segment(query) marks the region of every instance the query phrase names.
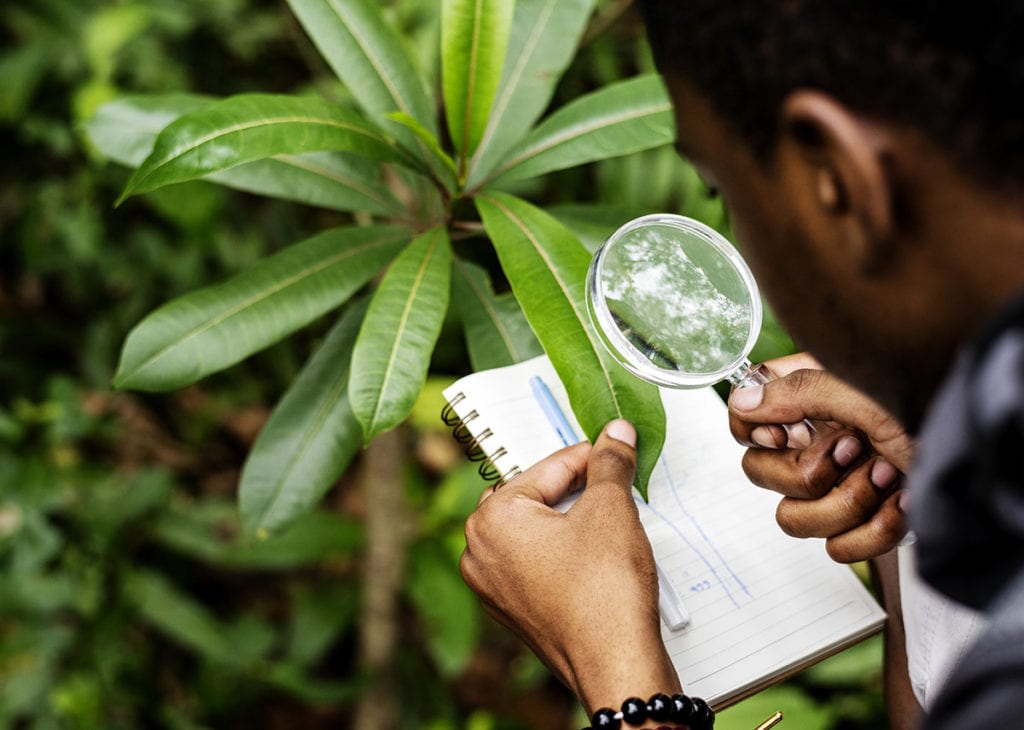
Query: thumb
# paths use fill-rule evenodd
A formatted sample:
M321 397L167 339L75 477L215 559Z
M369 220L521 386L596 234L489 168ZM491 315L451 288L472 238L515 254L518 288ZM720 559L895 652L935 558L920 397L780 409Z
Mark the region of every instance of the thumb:
M866 433L876 445L898 441L904 437L903 429L895 419L870 398L838 378L825 371L810 369L800 369L760 386L736 389L730 396L729 409L735 432L737 420L746 423L748 428L754 424L796 423L805 418L822 422L836 422Z
M580 501L588 497L595 498L609 491L630 495L636 468L636 430L630 422L622 419L617 419L608 423L596 440L590 454L587 467L587 487Z

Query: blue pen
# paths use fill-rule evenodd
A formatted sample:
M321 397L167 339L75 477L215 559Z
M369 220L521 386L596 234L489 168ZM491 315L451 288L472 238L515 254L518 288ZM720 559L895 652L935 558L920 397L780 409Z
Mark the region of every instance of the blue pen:
M533 376L530 380L531 388L535 399L545 414L549 422L558 434L564 446L574 445L579 440L547 385L540 376ZM659 587L659 610L663 620L671 631L679 630L689 622L689 614L661 567L656 565ZM572 494L556 507L563 512L569 509L578 497L578 492Z
M561 439L564 446L573 445L579 441L571 426L558 405L546 383L538 376L533 376L530 380L531 389L535 398Z

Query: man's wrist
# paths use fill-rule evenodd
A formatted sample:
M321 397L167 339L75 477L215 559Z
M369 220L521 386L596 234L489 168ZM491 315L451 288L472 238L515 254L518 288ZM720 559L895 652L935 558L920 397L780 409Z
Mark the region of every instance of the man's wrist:
M681 691L680 681L658 632L654 637L633 637L632 641L626 637L607 643L598 655L583 663L573 664L574 689L588 715L603 707L618 709L625 700L632 697L646 699L657 693L673 694Z

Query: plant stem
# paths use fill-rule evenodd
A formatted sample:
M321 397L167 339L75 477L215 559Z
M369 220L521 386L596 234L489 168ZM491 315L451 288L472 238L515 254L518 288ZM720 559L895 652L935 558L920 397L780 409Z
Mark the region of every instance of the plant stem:
M403 483L401 469L404 462L405 443L403 429L399 427L376 437L368 446L363 456L360 480L365 500L367 541L364 565L364 586L360 625L360 662L362 670L371 677L370 683L362 695L356 710L354 730L373 730L398 726L397 713L399 706L393 691L398 685L396 677L396 652L399 640L398 601L402 583L407 533L403 497Z

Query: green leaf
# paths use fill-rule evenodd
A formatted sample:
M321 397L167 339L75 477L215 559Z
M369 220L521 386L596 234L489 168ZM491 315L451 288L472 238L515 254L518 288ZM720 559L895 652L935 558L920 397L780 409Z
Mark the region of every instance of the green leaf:
M522 139L550 102L558 81L575 55L579 39L593 10L595 0L517 0L503 76L482 137L470 166L467 187L471 188L497 165L505 154Z
M107 158L129 167L136 167L150 154L155 140L160 131L177 118L208 106L216 101L216 97L182 93L152 95L131 95L118 98L101 106L92 117L82 124L82 128L91 143Z
M608 86L569 103L540 124L492 175L491 179L505 181L523 179L597 160L619 156L670 143L675 139L674 121L670 101L661 78L655 75L647 75Z
M268 539L254 541L242 540L237 525L237 509L226 501L221 503L193 505L187 510L165 512L154 521L152 533L156 541L176 552L207 564L237 570L291 570L350 555L362 547L364 536L361 524L341 515L322 511L306 513L294 520L291 525Z
M729 708L717 716L714 727L718 730L748 730L755 727L776 711L781 710L786 718L780 728L784 728L788 724L801 730L824 730L835 727L840 717L847 719L835 706L835 698L831 698L827 704L818 704L810 694L803 691L796 684L789 683L770 687Z
M400 124L409 129L424 145L439 164L451 174L449 183L453 183L457 173L455 164L451 157L441 147L437 139L416 120L412 117L402 112L395 112L387 115L387 118ZM449 184L450 190L453 185Z
M405 51L402 38L383 18L380 3L373 0L288 0L289 5L326 61L362 107L369 113L382 116L396 111L408 114L436 137L437 129L434 118L434 107L412 62Z
M235 189L335 210L374 213L384 215L394 215L403 211L402 205L380 180L380 172L377 164L359 155L341 152L314 152L297 155L279 155L275 157L251 162L210 175L204 178Z
M872 678L879 679L884 665L883 635L877 634L844 650L805 670L803 678L817 686L833 688L854 688L861 687Z
M448 304L451 269L451 249L446 230L438 226L414 239L388 270L372 300L353 351L349 391L353 411L363 428L364 441L397 425L409 414L425 381L431 353L437 340Z
M447 677L455 676L463 669L474 653L481 626L481 611L479 601L462 580L457 567L436 544L425 543L410 552L411 564L408 590L423 623L428 647L442 674Z
M454 268L453 289L455 305L463 324L472 367L476 370L495 368L516 363L540 355L543 351L513 294L494 295L487 272L483 268L456 258Z
M129 181L117 204L130 196L170 184L198 178L248 162L276 156L318 151L350 151L380 161L407 162L395 143L375 126L357 113L319 98L282 95L246 94L224 99L178 118L158 135L152 152Z
M253 446L243 468L239 490L240 512L248 534L264 537L290 524L296 517L312 508L343 471L361 446L362 430L354 416L348 398L349 358L367 307L361 304L349 309L333 328L278 404Z
M300 584L293 592L293 603L292 620L288 636L287 650L284 659L288 664L306 667L319 661L342 632L346 631L355 624L359 613L360 599L356 582L338 582L317 582Z
M593 441L608 421L620 417L629 419L638 430L638 463L636 485L645 499L648 480L664 443L665 417L658 389L639 380L620 367L604 349L590 323L585 301L584 284L590 260L589 254L571 232L543 211L515 197L499 193L490 193L476 197L477 206L513 290L531 326L543 345L568 393L574 412L588 439Z
M441 32L443 92L449 132L460 157L463 173L469 157L474 152L487 124L490 110L500 82L510 34L515 3L511 0L442 0L442 25Z
M799 349L777 319L769 306L765 302L761 329L758 339L749 356L753 362L762 362L766 360L789 355L799 351Z
M127 576L125 587L129 597L137 607L141 618L179 643L210 659L231 664L236 662L234 650L226 636L224 628L204 606L194 600L162 575L149 571L135 570Z
M22 120L35 94L48 69L48 60L51 50L46 43L33 43L8 46L9 50L0 56L0 78L5 80L0 90L0 121L12 123Z
M358 155L338 152L315 152L296 155L286 155L250 162L202 178L239 190L336 210L364 211L386 215L401 211L401 205L380 181L378 165ZM179 117L210 105L214 98L183 94L125 96L106 104L82 127L90 142L106 157L129 167L138 167L149 154L160 131Z
M187 385L213 372L223 369L266 347L343 303L389 261L408 239L410 231L400 227L378 226L363 228L340 228L329 230L279 252L224 283L193 292L156 309L130 332L124 346L114 382L116 387L149 390L167 390Z
M546 211L568 228L578 237L589 252L593 253L622 225L634 218L652 212L650 209L639 209L615 205L580 203L568 203L547 207Z

